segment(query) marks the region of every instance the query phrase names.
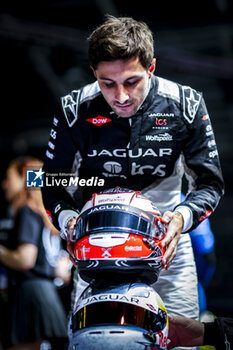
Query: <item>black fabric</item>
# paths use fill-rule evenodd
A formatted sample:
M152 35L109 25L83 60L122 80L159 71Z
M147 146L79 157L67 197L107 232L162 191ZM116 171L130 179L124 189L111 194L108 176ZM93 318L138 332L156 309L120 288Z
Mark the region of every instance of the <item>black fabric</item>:
M17 285L21 280L37 277L35 276L53 278L54 274L54 268L51 264L46 257L46 248L43 242L43 235L50 235L46 230L42 219L40 215L36 213L30 208L27 206L23 206L18 212L15 218L15 223L14 228L9 238L9 249L14 250L19 244L26 243L35 245L38 249L37 259L35 265L31 270L27 271L18 271L9 269L10 284Z
M233 319L231 318L217 317L214 322L210 323L205 323L204 344L205 345L213 345L215 346L217 350L231 350L233 347Z
M38 339L63 338L67 338L67 318L54 284L50 281L45 279L36 279L34 280L27 280L23 282L20 287L16 290L11 299L11 311L10 332L11 344L15 345L21 343L33 342Z
M49 339L59 338L62 342L67 336L67 315L53 281L54 275L54 267L61 249L60 241L59 237L51 234L48 228L44 226L42 217L27 206L23 206L18 212L15 218L15 224L12 232L9 236L9 248L13 250L23 243L36 245L37 249L37 258L34 267L28 271L8 269L9 283L9 295L8 312L9 316L8 327L8 331L4 336L4 344L10 346L22 343L34 342L39 339Z

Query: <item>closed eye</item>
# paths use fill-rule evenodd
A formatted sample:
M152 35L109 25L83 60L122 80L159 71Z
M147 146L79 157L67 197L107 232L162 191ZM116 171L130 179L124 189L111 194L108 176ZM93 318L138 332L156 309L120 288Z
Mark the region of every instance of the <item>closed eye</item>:
M137 84L138 80L134 81L129 81L125 82L125 85L128 86L132 86Z

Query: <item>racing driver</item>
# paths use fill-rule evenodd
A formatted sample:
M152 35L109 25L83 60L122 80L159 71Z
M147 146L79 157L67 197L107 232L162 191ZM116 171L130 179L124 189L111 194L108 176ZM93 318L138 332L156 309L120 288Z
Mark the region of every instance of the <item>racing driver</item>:
M116 18L109 15L105 22L95 29L89 37L89 59L96 81L61 98L61 104L54 118L44 164L45 174L73 174L79 178L79 186L64 187L60 186L44 186L43 193L45 207L51 214L53 222L65 237L68 229L72 229L79 210L94 192L118 186L140 191L157 206L163 214L163 218L168 224L168 231L164 243L167 249L163 261L164 269L154 287L162 298L169 314L198 319L198 304L196 271L189 234L187 232L193 229L214 211L223 193L223 181L214 134L202 94L193 89L154 75L156 61L154 57L154 45L152 33L146 24L127 17ZM180 204L180 194L182 178L185 171L189 184L189 191L184 201ZM92 187L87 180L95 178ZM83 185L82 179L86 179L86 186ZM102 188L96 179L101 179Z

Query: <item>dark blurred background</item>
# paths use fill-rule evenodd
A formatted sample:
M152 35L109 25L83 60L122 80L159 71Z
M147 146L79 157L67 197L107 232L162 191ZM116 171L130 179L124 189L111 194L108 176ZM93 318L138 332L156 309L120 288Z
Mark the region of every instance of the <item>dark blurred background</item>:
M0 41L1 117L0 142L1 166L1 179L10 160L18 155L29 154L43 158L48 140L51 122L60 97L84 84L93 81L87 57L87 37L95 27L103 21L106 13L118 16L131 16L138 20L146 21L154 33L157 64L156 75L188 85L203 92L211 118L217 140L226 187L226 193L218 208L211 218L211 223L216 240L217 267L213 278L207 290L208 308L218 315L233 315L233 222L232 218L233 178L233 60L233 4L231 0L162 1L90 0L55 0L25 1L9 0L0 4ZM0 208L3 210L5 203L1 192Z

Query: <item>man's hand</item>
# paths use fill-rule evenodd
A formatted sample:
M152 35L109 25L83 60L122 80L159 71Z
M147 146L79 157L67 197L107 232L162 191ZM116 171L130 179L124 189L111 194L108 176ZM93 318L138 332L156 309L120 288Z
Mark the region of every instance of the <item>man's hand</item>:
M67 224L67 232L72 233L74 229L74 226L76 222L76 218L73 218L69 220Z
M75 218L73 218L69 220L66 225L66 239L70 241L73 241L74 239L74 227L76 223L77 219Z
M204 337L204 324L198 321L191 319L183 317L175 316L169 316L169 327L168 338L170 341L168 344L168 350L172 349L178 346L190 347L195 346L199 346L203 345Z
M167 234L166 235L162 243L162 247L166 247L166 251L165 253L162 261L165 268L166 269L168 269L171 264L172 260L175 258L177 250L177 246L179 241L180 234L183 227L183 217L180 213L175 211L175 212L166 211L163 215L162 219L163 219L164 222L168 224Z
M55 277L56 277L62 280L64 284L68 284L70 281L71 275L71 271L72 263L69 258L67 254L67 253L65 254L61 254L61 255L58 260L55 269Z

